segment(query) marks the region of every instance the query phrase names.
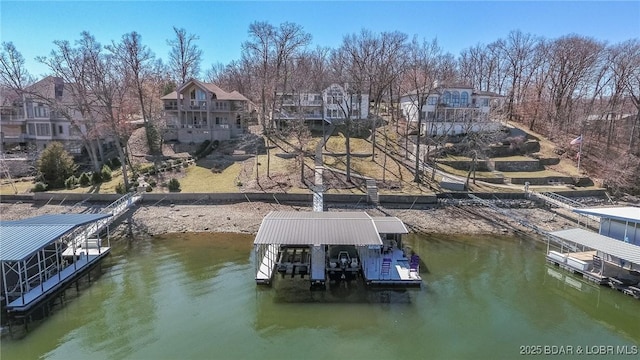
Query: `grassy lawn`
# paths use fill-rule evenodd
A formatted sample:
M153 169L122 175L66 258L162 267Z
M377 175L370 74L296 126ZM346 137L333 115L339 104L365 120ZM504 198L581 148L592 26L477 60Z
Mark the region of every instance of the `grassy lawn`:
M33 181L18 181L13 182L13 186L9 183L4 183L0 185L0 195L5 195L24 194L29 193L34 186Z
M438 163L438 169L453 175L465 177L467 176L467 170L459 170L444 164ZM488 171L476 171L476 177L481 178L496 178L500 177L499 173L495 173Z
M215 193L236 192L240 190L237 185L241 167L241 163L234 163L219 173L212 172L209 168L196 165L190 166L183 171L185 175L179 179L181 187L181 192L192 193Z

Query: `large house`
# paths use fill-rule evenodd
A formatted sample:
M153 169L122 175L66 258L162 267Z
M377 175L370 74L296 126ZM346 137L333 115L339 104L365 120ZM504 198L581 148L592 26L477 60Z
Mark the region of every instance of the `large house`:
M497 130L501 125L491 119L491 105L493 100L501 98L497 93L475 90L470 86L458 84L445 85L435 83L431 90L414 91L401 95L400 104L403 114L407 121L417 123L420 114L422 127L421 133L428 136L455 135L464 134L472 132L491 131ZM420 102L422 106L419 113Z
M321 91L304 91L296 93L279 93L276 97L276 109L273 111L272 118L275 123L282 123L292 120L302 120L309 125L322 125L323 121L330 124L343 122L348 115L350 119L355 120L368 119L369 101L369 94L355 93L350 92L347 84L343 86L335 83Z
M250 101L237 91L227 92L213 84L201 82L195 79L191 79L175 91L162 97L167 125L167 130L165 134L165 140L176 140L182 143L200 143L205 141L226 140L239 136L246 131L248 119L251 112Z
M87 134L88 126L79 112L74 110L71 91L71 85L64 82L62 78L48 76L28 87L20 95L10 90L3 89L3 100L0 111L0 129L3 150L7 150L13 147L30 148L39 151L46 147L49 142L56 141L62 143L68 152L75 155L81 154L83 149L83 135ZM110 141L104 141L106 137L99 134L95 137L102 138L104 147L109 145Z

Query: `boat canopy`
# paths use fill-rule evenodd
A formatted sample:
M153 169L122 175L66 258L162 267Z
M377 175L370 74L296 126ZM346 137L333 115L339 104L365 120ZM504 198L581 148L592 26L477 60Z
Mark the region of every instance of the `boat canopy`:
M354 245L359 246L382 245L377 224L371 216L364 212L316 212L274 211L266 215L259 229L254 242L255 245L275 244L282 245Z
M628 243L605 236L583 229L573 228L575 229L570 229L551 232L550 235L605 253L630 262L637 265L640 265L640 246Z

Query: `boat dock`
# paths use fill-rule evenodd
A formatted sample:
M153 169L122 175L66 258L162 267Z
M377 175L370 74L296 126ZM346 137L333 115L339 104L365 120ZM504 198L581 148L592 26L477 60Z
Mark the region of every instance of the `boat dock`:
M419 273L419 258L417 254L408 255L402 246L402 235L409 233L402 221L394 217L372 217L364 212L283 212L271 212L264 218L254 242L254 250L256 262L256 284L271 284L274 276L308 278L311 288L326 288L326 284L360 279L366 284L372 286L392 286L419 287L423 283Z
M45 313L41 304L50 303L49 299L63 293L66 288L86 275L110 253L109 232L109 225L128 210L131 206L141 199L141 195L132 193L126 195L103 209L100 213L88 214L53 214L13 221L0 221L2 248L0 255L2 303L8 314L10 320L23 319L26 326L33 311L40 309ZM103 232L107 233L106 244L100 236Z
M548 262L572 273L577 274L590 281L602 285L606 285L640 300L640 246L628 243L589 231L578 228L558 231L549 233L549 238L546 258ZM560 250L550 250L550 243L552 239L556 243L560 244Z

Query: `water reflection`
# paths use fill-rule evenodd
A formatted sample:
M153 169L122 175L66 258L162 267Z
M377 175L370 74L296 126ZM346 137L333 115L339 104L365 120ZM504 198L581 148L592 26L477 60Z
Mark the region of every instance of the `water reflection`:
M545 266L544 247L533 242L514 238L478 237L408 236L405 243L418 253L426 265L421 267L424 286L417 290L369 290L354 280L348 287L336 286L324 291L310 291L308 280L297 278L276 279L272 287L255 286L255 261L252 257L253 236L232 234L177 234L118 242L103 267L104 275L21 340L3 339L0 355L3 359L43 358L60 359L90 358L95 359L129 358L142 359L171 358L258 358L299 357L324 359L337 357L364 358L422 358L426 353L431 358L516 358L520 345L627 345L640 343L640 302L613 290L586 283L557 269Z

